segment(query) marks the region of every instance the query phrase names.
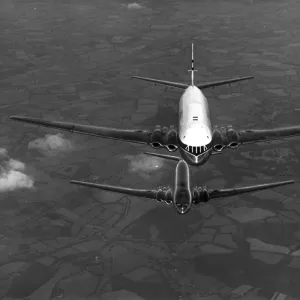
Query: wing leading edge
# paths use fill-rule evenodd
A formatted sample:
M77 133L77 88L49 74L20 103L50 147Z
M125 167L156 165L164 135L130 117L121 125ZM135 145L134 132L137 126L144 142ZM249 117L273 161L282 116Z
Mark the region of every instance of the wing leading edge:
M56 121L50 121L33 118L20 116L11 116L10 119L22 122L36 125L40 126L53 128L71 132L76 133L94 136L111 139L128 141L131 142L145 144L150 143L151 131L143 130L130 130L105 127L88 125L84 125L72 123Z
M293 180L289 180L287 181L283 181L271 183L254 185L250 186L241 187L237 188L225 189L214 190L208 191L209 197L210 199L215 198L228 197L241 194L259 191L263 190L277 187L292 184L296 182Z
M104 184L100 184L88 182L72 180L70 183L73 184L90 187L96 188L107 191L125 194L127 195L140 197L152 199L156 199L157 190L153 190L139 189L128 188L117 186L113 186Z
M35 118L20 116L11 116L10 119L17 121L40 126L53 128L71 132L110 139L127 141L130 142L144 144L149 144L151 140L152 131L135 129L131 130L99 126L87 125L66 122L54 121L49 121ZM248 144L282 139L300 135L300 126L289 126L285 127L279 127L271 129L264 129L242 130L238 131L238 143L243 145Z
M252 76L249 76L245 77L240 77L224 80L217 81L205 83L196 86L200 89L204 89L218 86L230 84L241 81L249 80L255 78ZM131 76L131 78L138 79L163 85L178 88L185 89L189 87L189 84L174 82L156 79L152 78L136 76Z
M219 198L224 197L228 197L241 194L259 191L295 183L294 179L287 181L283 181L271 183L248 186L238 188L224 189L209 190L208 193L209 199ZM96 188L107 191L120 193L128 195L133 196L141 197L151 199L157 199L157 190L153 190L137 189L129 188L118 186L114 186L110 185L93 183L73 180L69 182L72 184ZM167 200L166 198L161 200Z
M271 129L264 129L242 130L238 132L239 136L239 143L244 144L248 144L260 142L266 142L274 140L282 139L300 135L300 126L289 126L285 127L279 127Z

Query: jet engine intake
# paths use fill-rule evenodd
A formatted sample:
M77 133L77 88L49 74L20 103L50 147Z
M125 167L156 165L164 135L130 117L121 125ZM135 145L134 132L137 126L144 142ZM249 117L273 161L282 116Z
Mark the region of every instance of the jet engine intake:
M222 150L226 147L225 146L221 144L217 144L213 146L214 151L219 152L224 151Z
M172 127L171 128L165 127L157 126L155 130L153 132L151 136L151 138L150 145L154 148L156 149L164 147L170 152L174 152L178 149L177 142L177 134L176 130Z
M162 129L159 127L157 127L153 132L151 136L151 140L150 144L153 148L157 149L163 147L163 136Z
M161 202L162 201L166 203L167 204L171 204L172 202L172 191L170 187L160 187L157 189L156 196L157 201Z
M230 126L226 126L228 127L220 127L222 128L215 127L213 134L213 147L214 151L219 152L220 152L226 147L235 149L239 147L239 136L237 132Z
M151 147L155 149L158 149L163 147L161 143L157 142L154 142L150 143Z
M173 144L168 144L167 146L166 144L166 149L170 152L174 152L179 148L175 145Z
M177 139L177 133L175 129L171 128L172 129L168 129L168 131L166 133L166 144L178 145L177 144L178 140Z
M200 204L198 203L203 202L205 203L209 201L209 195L207 190L206 187L195 187L193 191L192 198L193 196L193 203L196 204Z
M221 152L225 147L223 143L223 136L220 130L219 129L215 129L213 133L213 147L214 151L219 152Z
M227 131L228 142L229 141L228 147L231 148L235 149L239 147L239 138L238 134L234 129L230 128Z

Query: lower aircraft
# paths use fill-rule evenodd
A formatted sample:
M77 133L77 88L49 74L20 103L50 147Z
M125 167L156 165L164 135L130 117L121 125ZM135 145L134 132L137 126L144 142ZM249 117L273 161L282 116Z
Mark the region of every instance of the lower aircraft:
M196 85L194 81L194 52L192 43L192 56L191 73L191 83L189 84L137 76L131 76L133 78L184 90L179 102L178 109L178 123L176 128L172 125L168 127L156 126L156 128L151 130L139 129L126 129L70 123L66 122L45 120L23 116L11 116L10 119L17 121L63 130L76 133L129 142L149 145L154 149L164 148L171 152L179 150L184 161L191 165L199 166L204 164L210 157L213 153L220 152L226 148L231 149L235 149L242 145L285 138L300 135L300 126L280 127L269 129L256 129L236 130L230 125L222 127L212 126L208 102L202 91L204 89L229 84L254 78L252 76L244 77L239 77L225 80L203 83Z
M283 181L242 187L237 188L208 190L206 187L195 187L191 190L190 183L190 172L188 164L185 161L178 157L164 155L163 158L174 160L178 161L175 171L175 175L173 188L169 187L159 187L155 189L138 189L87 182L73 180L69 182L73 184L96 188L107 191L120 193L128 195L157 200L159 202L163 202L167 204L172 204L176 211L181 215L183 215L189 212L193 204L198 204L202 202L207 202L212 199L217 198L226 197L263 190L295 183L294 180Z

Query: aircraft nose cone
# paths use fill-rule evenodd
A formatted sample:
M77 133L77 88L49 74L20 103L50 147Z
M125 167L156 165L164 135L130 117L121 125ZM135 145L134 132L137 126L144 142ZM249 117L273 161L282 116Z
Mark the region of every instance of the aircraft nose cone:
M188 204L178 204L176 205L177 211L180 215L183 215L187 213L190 209L190 205Z

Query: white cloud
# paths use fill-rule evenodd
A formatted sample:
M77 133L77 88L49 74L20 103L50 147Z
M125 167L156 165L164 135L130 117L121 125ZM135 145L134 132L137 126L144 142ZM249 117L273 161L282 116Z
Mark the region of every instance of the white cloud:
M150 173L153 172L160 170L164 165L164 160L160 158L155 157L142 154L136 156L130 155L123 157L129 160L129 172L136 173L143 177L148 178L150 177Z
M144 7L139 4L135 2L136 3L129 3L127 6L128 9L140 9Z
M25 170L25 164L20 161L13 159L8 159L10 160L6 162L6 164L9 169L21 171Z
M7 150L3 148L0 148L0 157L5 152L5 160L2 160L0 166L0 192L11 191L22 188L33 188L34 184L34 180L31 177L24 173L25 169L25 164L20 161L10 158L7 153Z
M6 157L7 155L7 150L4 148L0 148L0 157Z
M53 155L59 152L66 152L72 150L73 150L73 146L71 142L63 137L63 134L59 133L55 135L52 135L48 134L43 138L39 138L33 141L29 142L28 147L30 149L35 149L39 151L44 153L46 155Z

